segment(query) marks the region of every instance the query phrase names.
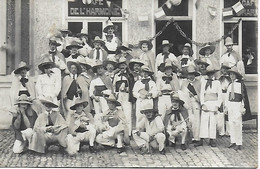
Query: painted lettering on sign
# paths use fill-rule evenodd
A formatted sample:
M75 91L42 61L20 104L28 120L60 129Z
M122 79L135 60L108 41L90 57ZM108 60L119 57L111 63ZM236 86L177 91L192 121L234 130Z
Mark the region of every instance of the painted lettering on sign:
M68 16L78 16L82 17L86 16L93 17L105 17L109 16L116 17L122 17L121 9L120 8L122 5L122 0L116 0L112 2L110 6L107 5L106 0L92 0L90 4L85 4L81 1L83 0L77 0L73 2L68 2Z

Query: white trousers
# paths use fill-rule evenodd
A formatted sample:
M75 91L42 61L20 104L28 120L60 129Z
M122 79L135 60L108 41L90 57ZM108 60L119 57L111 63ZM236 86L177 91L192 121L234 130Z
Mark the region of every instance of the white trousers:
M230 131L230 135L231 143L235 143L237 145L242 145L242 119L241 106L241 102L228 102L227 106L228 110L229 122Z
M116 132L116 127L111 127L109 130L105 131L102 133L98 135L97 134L96 141L96 142L100 144L109 146L114 147L115 145L115 141L117 138L117 148L122 148L123 146L123 132Z
M67 138L67 152L70 154L76 154L79 150L80 146L80 142L89 142L90 147L91 146L94 146L94 143L96 135L96 130L94 129L87 131L83 133L77 133L77 135L75 136L70 135L72 134L68 134L66 140Z
M221 112L220 112L216 115L217 123L217 129L219 133L219 135L225 135L225 113Z
M133 103L129 102L129 93L121 92L119 92L118 99L119 102L121 103L122 109L125 115L127 124L129 131L129 136L131 135L132 127L132 104Z
M190 107L188 111L189 113L189 119L191 123L192 127L192 131L193 137L194 140L199 141L200 139L200 126L201 116L200 105L192 96L190 99Z
M158 102L158 112L161 116L162 120L164 121L165 116L166 114L166 110L170 109L171 105L172 105L171 100L171 99L170 95L163 95L159 97Z
M175 143L175 139L177 136L181 136L182 140L181 139L181 144L185 144L187 133L187 129L186 127L182 127L180 124L179 126L177 126L175 130L167 130L167 132L169 135L169 136L168 140L172 142L173 143Z
M202 111L201 116L200 133L200 138L205 138L216 139L216 126L217 128L216 120L216 116L214 112L206 112ZM214 109L216 105L215 101L209 101L204 104L206 105L208 110L212 110Z
M156 145L159 145L159 151L162 151L164 149L165 145L165 138L166 140L165 134L161 133L157 133L154 137L154 139L151 143L150 140L150 137L148 133L144 132L140 132L140 136L139 137L136 133L136 130L133 130L133 138L136 143L138 147L141 147L145 145L148 145L149 143L150 142L150 144L152 147L156 147Z
M22 153L26 145L26 141L25 143L26 140L30 140L33 134L33 132L32 128L28 128L26 129L22 131L21 131L24 142L23 142L19 140L15 140L13 148L13 152L16 153Z
M104 97L98 96L96 97L98 97L100 101L98 102L97 103L94 99L93 102L95 112L96 116L98 114L100 114L108 110L109 109L107 103L106 99Z
M142 109L142 105L143 107L144 105L149 104L153 105L153 99L142 99L138 98L136 101L136 127L140 121L141 121L144 116L145 118L145 115L143 114L141 114L140 110Z

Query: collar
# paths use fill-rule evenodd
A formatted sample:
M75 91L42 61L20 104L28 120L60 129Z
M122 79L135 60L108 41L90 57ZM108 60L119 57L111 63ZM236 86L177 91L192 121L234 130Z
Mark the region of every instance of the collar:
M48 115L53 113L53 110L49 111L51 112L45 111L45 115L46 113Z
M18 75L18 79L21 80L22 76L20 75ZM28 75L27 74L24 78L28 79Z
M146 79L150 79L151 80L150 76L146 78L142 77L141 80Z
M114 113L118 111L118 108L113 109L115 110L110 110L110 108L108 114L116 114Z
M81 75L89 79L90 79L90 78L87 72L82 72Z
M191 83L195 82L196 79L194 77L194 80L192 81L188 79L187 79L189 83Z
M73 75L74 74L70 73L70 77L73 78ZM77 78L77 74L74 75L75 77L76 80Z

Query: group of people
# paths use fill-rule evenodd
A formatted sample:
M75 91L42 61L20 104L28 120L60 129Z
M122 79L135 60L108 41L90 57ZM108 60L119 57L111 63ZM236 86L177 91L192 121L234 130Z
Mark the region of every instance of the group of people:
M209 44L203 47L199 51L200 56L195 59L190 43L183 44L182 55L176 57L169 49L174 45L167 40L163 40L159 49L163 51L156 56L151 50L153 46L150 40L139 40L139 56L128 45L121 43L114 33L115 28L112 22L108 22L108 24L104 29L105 38L95 37L93 49L88 42L88 34L84 28L76 37L68 37L68 30L60 30L60 34L49 38L49 51L42 55L38 68L41 73L35 81L29 74L30 67L25 62L21 62L18 68L13 72L14 76L10 94L11 102L14 106L10 111L13 115L12 125L15 131L15 142L13 148L13 153L20 153L27 149L44 154L51 144L59 145L63 149L72 155L80 151L81 147L87 143L91 153L95 153L101 144L105 149L116 146L118 153L124 152L124 147L130 144L130 139L134 140L142 153L154 152L157 148L161 154L165 154L166 146L176 146L176 137L181 137L181 149L186 151L188 143L194 143L194 146L202 146L205 139L209 139L209 146L216 147L216 136L230 135L230 143L229 148L233 147L237 150L241 150L242 140L242 119L250 119L250 110L245 86L243 82L244 70L242 59L232 48L233 44L231 37L226 37L225 42L228 51L218 59L214 56L215 46Z

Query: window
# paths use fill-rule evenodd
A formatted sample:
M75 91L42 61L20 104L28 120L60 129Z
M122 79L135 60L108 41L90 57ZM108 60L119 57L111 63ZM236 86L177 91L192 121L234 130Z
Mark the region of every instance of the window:
M256 0L240 0L240 1L244 7L245 8L245 12L240 16L244 17L256 17L257 15L257 11L256 2L257 4ZM232 6L238 2L238 0L224 0L224 8L232 7ZM234 12L234 16L236 17L237 16Z
M171 5L173 6L169 9L165 4L163 7L164 13L165 11L166 16L188 16L188 9L189 3L188 1L190 0L182 0L181 4L177 6ZM158 0L158 6L161 7L166 1L167 0Z
M225 23L224 26L224 34L227 35L232 29L235 25L235 23ZM238 28L235 30L234 31L230 36L233 40L234 45L238 45L239 41L238 43Z

